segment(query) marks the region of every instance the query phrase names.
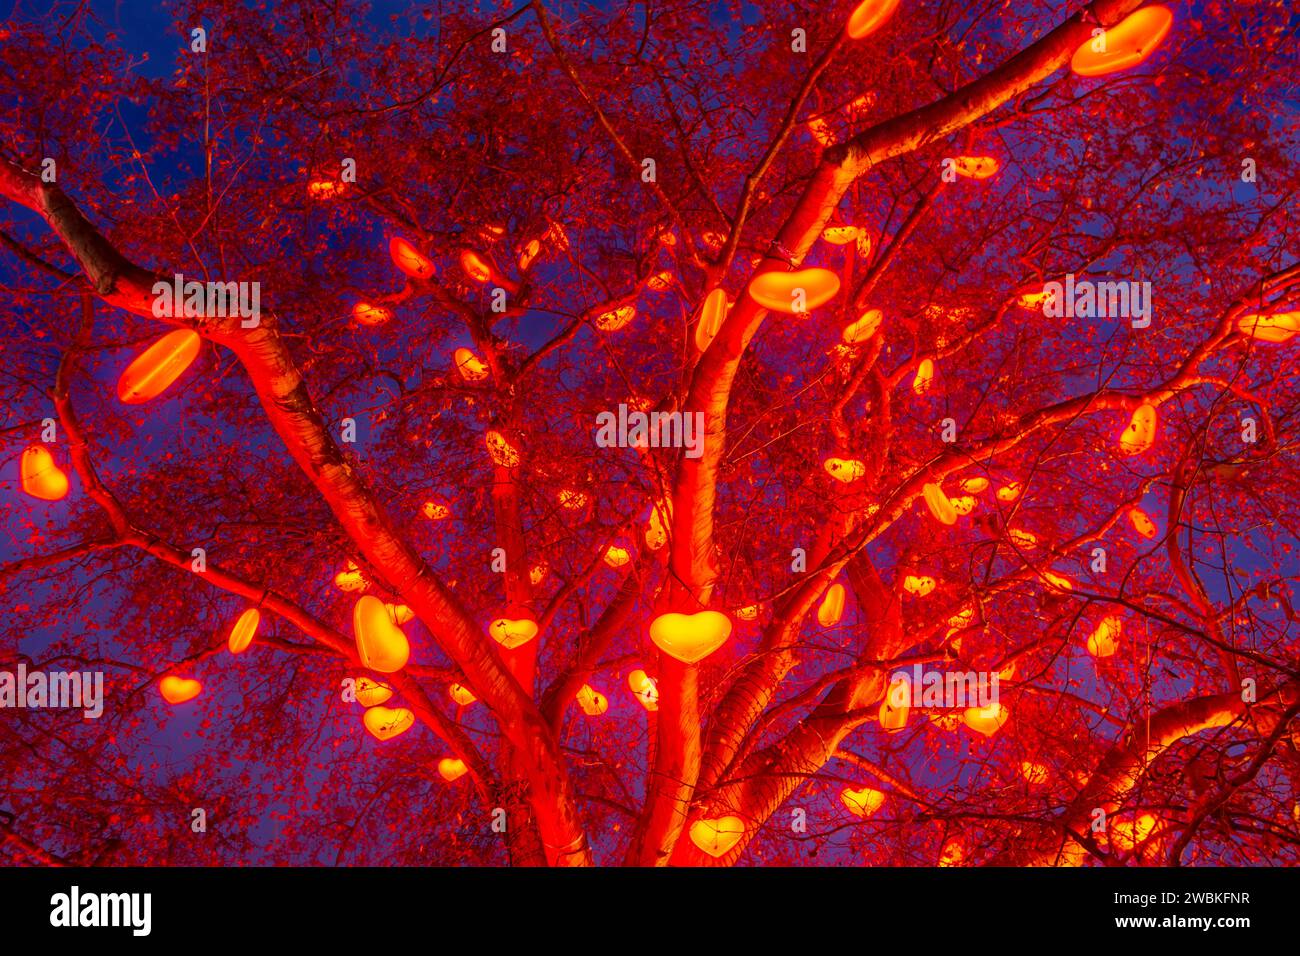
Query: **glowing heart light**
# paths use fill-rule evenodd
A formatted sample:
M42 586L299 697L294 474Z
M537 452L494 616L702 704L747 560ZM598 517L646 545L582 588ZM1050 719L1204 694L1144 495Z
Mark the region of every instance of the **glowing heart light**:
M961 480L960 485L962 491L971 494L979 494L986 490L989 486L989 480L985 477L978 476L967 478Z
M368 677L362 676L355 681L355 696L358 703L365 707L370 708L386 703L393 695L392 689L387 685L373 680Z
M613 332L620 330L631 322L636 316L636 307L630 304L599 314L593 322L600 331Z
M1030 532L1019 529L1008 529L1007 534L1008 539L1017 547L1024 549L1028 549L1036 547L1038 543L1038 537Z
M909 716L910 708L906 702L901 700L893 701L888 696L882 702L878 712L878 720L881 728L890 733L895 733L905 729Z
M385 603L372 595L363 595L354 605L354 630L357 648L362 665L368 669L381 673L395 673L405 667L409 659L410 647L406 636L390 615Z
M559 492L557 496L557 501L562 508L573 511L585 509L590 501L589 496L585 493L581 491L569 489L564 489Z
M507 649L515 649L534 639L539 631L539 627L530 610L522 605L511 605L503 614L491 622L489 629L492 638Z
M999 488L996 494L998 500L1005 503L1009 503L1014 501L1021 496L1022 488L1020 482L1012 482Z
M646 547L652 551L657 551L667 543L672 514L671 501L666 498L652 506L648 525L645 535Z
M435 273L433 262L417 250L413 244L403 238L394 236L390 241L389 246L390 256L395 266L407 276L417 279L431 279Z
M344 570L335 575L334 582L339 589L345 592L352 592L365 589L367 583L358 566L353 562L349 561Z
M1128 513L1128 517L1135 531L1144 538L1149 539L1155 538L1158 532L1157 527L1151 518L1141 508L1131 508Z
M1046 767L1039 763L1031 761L1022 761L1020 765L1020 773L1025 782L1031 786L1039 786L1045 783L1048 777L1048 771Z
M1150 839L1158 824L1157 817L1148 813L1143 813L1132 819L1116 819L1112 823L1111 843L1124 852L1133 853Z
M866 474L866 466L862 461L855 459L844 459L833 457L825 460L823 464L824 469L836 480L846 484L863 478Z
M843 329L842 334L842 339L845 344L854 345L866 342L875 335L883 320L883 312L877 308L865 311L860 318Z
M385 602L385 606L393 623L397 625L405 624L414 619L414 612L408 605L399 605Z
M517 448L508 441L502 433L496 430L488 430L485 434L485 443L490 458L498 467L513 468L518 466L520 462L520 454Z
M942 846L938 867L949 867L960 866L965 860L965 849L957 839L950 839Z
M926 483L923 487L923 497L928 508L935 519L944 525L953 525L958 518L950 500L937 483Z
M846 24L845 30L849 38L856 40L865 38L879 29L893 16L899 6L900 0L864 0L852 12Z
M489 369L469 348L461 347L455 350L453 354L454 366L461 377L467 382L481 381L489 377Z
M962 495L950 499L951 506L957 516L965 516L971 514L976 506L976 499L970 495Z
M237 655L242 653L251 645L260 622L260 613L257 608L248 608L239 616L228 637L228 648L231 654Z
M1300 311L1267 315L1252 314L1242 316L1236 325L1241 333L1262 342L1273 344L1285 343L1300 333Z
M1042 570L1040 573L1044 581L1056 589L1064 591L1073 591L1073 582L1068 578L1049 570Z
M868 787L853 789L845 787L840 794L840 799L844 806L854 815L861 818L869 817L879 810L884 803L886 795L882 792Z
M535 586L540 584L545 578L549 572L549 567L545 562L541 562L532 566L529 572L530 582Z
M159 683L159 690L164 700L173 705L185 703L197 697L201 692L202 688L199 681L192 679L169 675L162 678Z
M822 231L822 239L833 245L845 245L855 241L859 237L860 230L853 226L828 226Z
M920 395L926 394L932 386L935 372L934 362L927 357L921 361L913 381L912 388L915 394Z
M453 782L466 774L468 770L467 766L461 759L448 757L440 759L437 765L437 769L440 776L447 782Z
M385 706L379 705L367 709L363 716L363 722L366 729L380 741L385 741L405 733L413 725L415 717L413 712L406 708L397 708L391 709Z
M1130 456L1142 453L1151 448L1155 441L1157 425L1157 411L1154 405L1144 403L1135 410L1128 425L1120 437L1120 446L1123 453Z
M178 379L198 356L202 341L197 333L188 329L179 329L164 336L133 360L120 377L117 384L118 399L125 404L140 404L157 397Z
M966 178L977 180L987 179L995 175L1000 167L999 161L994 157L980 156L961 156L953 159L953 169L956 174Z
M440 521L446 519L450 514L450 510L446 505L432 501L428 501L421 507L421 512L425 518L434 521Z
M373 326L385 323L392 318L392 312L386 307L369 303L361 300L353 306L352 313L354 319L360 324L368 326Z
M494 270L488 261L478 253L472 250L466 249L460 252L460 265L466 276L476 283L485 284L492 279Z
M727 615L711 610L704 610L691 614L669 612L658 616L652 621L649 631L651 639L661 651L686 664L694 664L713 653L725 643L731 634L732 624Z
M644 670L637 669L630 673L628 679L629 688L647 710L651 712L657 711L659 698L657 682L648 676Z
M58 467L49 451L43 445L31 445L25 449L21 456L19 466L21 487L25 493L40 500L55 501L66 497L69 489L69 481L67 475Z
M599 693L585 683L577 693L576 699L583 712L588 716L598 716L604 714L608 707L608 701L605 695Z
M701 819L694 822L689 829L690 838L697 848L715 858L720 858L730 851L740 840L745 833L744 821L738 817L729 815L713 819Z
M448 686L449 695L454 702L461 706L468 706L476 702L477 698L469 689L458 683L454 683Z
M528 241L520 252L518 260L518 267L521 272L527 271L537 258L541 251L541 242L537 239L533 239Z
M1119 640L1122 636L1123 624L1121 617L1111 615L1103 618L1091 635L1087 638L1087 649L1089 654L1097 658L1110 657L1116 653Z
M1147 59L1166 37L1172 27L1173 13L1163 5L1151 5L1135 11L1117 25L1083 43L1072 56L1071 69L1075 74L1086 77L1096 77L1132 68Z
M993 703L985 707L970 707L965 709L963 719L967 727L985 736L992 736L1005 724L1009 717L1009 713L1004 705L1000 703Z
M907 592L920 597L924 597L933 591L936 586L936 582L934 578L930 576L924 576L906 575L904 581L904 588Z
M839 623L843 615L845 604L845 590L842 584L836 583L829 587L817 612L818 622L824 627L832 627Z
M773 271L760 274L753 279L748 288L748 294L757 303L768 310L790 314L804 314L829 301L839 292L840 278L832 271L822 268L809 268L790 272Z
M315 179L308 182L307 191L310 198L321 200L336 198L345 192L345 184L329 179Z
M603 559L605 564L611 568L617 568L622 567L629 563L631 559L631 555L628 549L618 546L611 545L606 551Z
M715 288L705 298L695 332L695 343L700 352L704 352L720 330L725 319L728 307L726 292L720 288Z

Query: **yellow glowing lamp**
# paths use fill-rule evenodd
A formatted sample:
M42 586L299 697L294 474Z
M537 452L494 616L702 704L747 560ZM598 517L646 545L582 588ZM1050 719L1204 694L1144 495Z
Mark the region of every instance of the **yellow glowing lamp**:
M532 616L532 612L525 606L516 604L509 607L502 615L491 622L489 629L492 638L507 649L515 649L534 639L539 631L538 623Z
M593 689L590 685L584 684L576 695L576 699L583 712L588 716L598 716L604 714L608 707L608 701L606 697Z
M460 252L460 263L462 270L469 279L478 284L485 284L492 279L493 271L491 266L484 257L472 250L465 249Z
M120 377L117 386L118 399L125 404L139 404L157 397L182 375L198 355L202 341L197 333L188 329L179 329L165 335L133 360Z
M1025 782L1031 786L1040 786L1046 782L1048 778L1048 769L1040 763L1032 761L1022 761L1020 765L1020 773Z
M484 380L489 376L489 369L469 348L461 347L454 350L453 359L456 370L466 382L472 382Z
M879 810L884 803L886 795L881 791L866 787L859 789L853 789L845 787L840 794L841 802L853 815L862 818L869 817Z
M1003 704L994 702L985 707L971 707L964 709L963 720L970 729L987 737L993 735L1005 724L1009 717L1009 712Z
M569 489L564 489L559 492L557 496L557 500L560 506L567 510L581 510L585 508L589 502L589 496L585 493L581 491Z
M370 326L378 325L391 320L392 312L386 307L363 301L359 301L353 306L352 313L354 319L360 324Z
M728 306L726 292L720 288L715 288L705 298L695 332L695 343L700 352L704 352L720 330L727 314Z
M824 469L836 480L846 484L863 478L866 474L866 466L862 461L855 459L843 459L835 457L825 459L823 465Z
M1123 626L1122 618L1113 615L1103 618L1091 635L1087 638L1087 649L1089 654L1097 658L1110 657L1116 653L1119 640L1122 636Z
M628 304L600 314L594 319L596 327L602 331L609 332L618 331L630 323L636 317L636 310L635 306Z
M520 455L518 449L508 441L502 433L496 430L488 430L485 434L485 443L490 458L498 467L513 468L518 466L520 462Z
M926 504L934 518L941 523L947 525L952 525L956 522L957 516L956 512L947 496L937 483L926 483L923 487L923 496Z
M531 567L529 572L530 582L535 586L540 584L545 578L549 572L549 567L547 563L543 562L539 562Z
M669 289L672 284L672 275L667 271L661 271L647 278L647 288L653 291L661 292Z
M832 299L839 292L840 278L832 271L822 268L809 268L791 272L771 271L756 276L748 286L748 293L755 302L768 310L790 314L804 314Z
M407 708L397 708L391 709L385 706L377 705L366 710L363 716L364 726L373 736L382 741L389 740L406 732L414 724L415 714Z
M893 15L901 0L864 0L852 12L846 24L846 33L850 39L863 39L881 28Z
M372 595L363 595L354 606L354 631L357 649L362 665L368 669L381 673L395 673L405 667L409 659L410 647L406 635L393 620L385 603Z
M736 618L747 621L751 621L756 619L759 613L759 605L753 604L736 609L734 613Z
M256 608L248 608L239 616L228 637L228 648L231 653L236 655L244 652L251 644L254 638L260 622L260 611Z
M52 456L44 446L35 444L26 448L21 456L19 470L22 490L27 494L40 500L55 501L66 497L69 489L69 478L56 464Z
M922 395L928 392L932 386L935 372L935 366L933 360L926 358L919 363L917 371L913 381L912 388L915 394Z
M357 565L350 560L344 570L335 575L334 582L337 588L345 592L352 592L362 590L367 586L367 582Z
M888 695L881 704L878 714L879 723L882 729L888 732L893 733L903 730L907 724L910 708L906 702L891 702Z
M405 624L414 619L414 612L409 606L402 604L395 604L385 602L385 607L388 612L390 619L394 624L399 625Z
M879 308L865 311L860 318L843 329L842 334L842 339L845 344L854 345L866 342L874 336L882 323L883 313Z
M1075 74L1086 77L1100 76L1132 68L1147 59L1166 37L1172 27L1173 13L1163 5L1151 5L1137 10L1115 26L1083 43L1072 56L1071 69Z
M907 575L904 579L904 589L909 593L919 597L924 597L933 591L938 584L932 576L925 576Z
M628 679L629 688L647 710L652 712L657 711L659 698L657 682L648 676L644 670L638 669L630 673Z
M541 252L541 242L537 239L533 239L528 241L520 252L518 260L518 267L521 272L528 270Z
M355 696L358 703L367 708L377 706L385 703L394 695L390 686L381 682L375 681L364 675L355 680Z
M664 499L652 507L648 525L645 535L646 544L649 550L656 551L663 547L668 541L668 529L671 524L672 513L670 500Z
M200 681L169 675L162 678L159 683L159 690L164 700L173 705L185 703L197 697L202 689Z
M394 236L390 241L389 246L390 256L395 266L407 276L417 279L431 279L435 272L433 262L417 250L413 244L403 238Z
M697 848L714 858L720 858L730 851L740 840L745 833L744 821L738 817L729 815L712 819L700 819L691 824L689 831L690 838Z
M322 178L308 181L307 191L310 198L321 200L336 198L345 192L345 184L336 181Z
M631 559L631 555L628 549L615 545L611 545L606 551L603 558L605 564L611 568L619 568L628 564Z
M1143 813L1132 819L1117 819L1112 822L1111 843L1124 852L1134 852L1150 839L1158 824L1157 817L1148 813Z
M661 651L684 663L693 664L712 654L726 642L732 632L732 622L724 613L711 610L703 610L692 614L672 612L661 614L652 621L649 631L651 639Z
M976 506L976 499L970 495L961 495L950 499L951 506L957 516L965 516L971 514Z
M1031 532L1019 529L1008 529L1007 534L1008 539L1016 546L1022 549L1029 549L1038 546L1038 537Z
M454 702L460 706L468 706L476 702L477 698L468 688L461 684L457 683L451 683L448 688L449 695Z
M1143 404L1135 410L1128 425L1120 437L1121 452L1130 456L1142 453L1151 448L1155 441L1157 426L1157 410L1152 404Z
M955 839L950 839L943 845L938 863L939 867L949 867L960 866L965 858L965 851L961 843Z
M1140 508L1131 508L1128 513L1128 517L1135 531L1144 538L1149 539L1155 538L1158 532L1157 527L1153 520Z
M827 226L822 233L822 239L833 245L841 246L854 242L858 237L861 231L854 226L840 225L842 226Z
M428 501L421 507L421 512L425 518L434 521L438 521L446 519L450 514L450 509L445 505L441 503L433 501Z
M954 158L953 163L954 172L963 177L978 180L983 180L994 176L998 171L1000 167L999 161L994 157L980 156L963 156Z
M1073 591L1073 582L1068 578L1049 570L1043 570L1040 572L1044 581L1058 590L1069 591Z
M1273 344L1285 343L1300 333L1300 311L1267 315L1252 314L1243 316L1238 320L1238 328L1241 333L1262 342Z
M1011 482L997 489L996 496L999 501L1006 503L1014 502L1022 494L1022 486L1020 482Z
M842 584L834 583L829 587L817 612L818 622L824 627L832 627L839 623L843 615L845 604L845 590Z
M439 760L437 768L439 774L446 782L453 782L468 773L468 768L464 761L457 758L446 757Z
M990 481L985 477L978 476L962 479L960 485L962 491L971 494L978 494L983 492L989 487Z

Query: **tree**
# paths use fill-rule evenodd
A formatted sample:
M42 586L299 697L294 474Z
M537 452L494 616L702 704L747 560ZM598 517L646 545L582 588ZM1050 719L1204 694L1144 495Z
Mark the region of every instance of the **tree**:
M462 3L396 13L289 3L267 15L237 3L178 4L167 26L124 32L99 4L10 16L2 46L7 456L0 672L102 672L104 712L6 707L0 754L0 832L9 861L135 863L323 862L703 865L830 862L885 864L1293 863L1298 855L1295 613L1298 402L1294 38L1280 4L1208 0L1165 23L1136 0L982 6L869 0L863 4L526 5L498 15ZM260 612L251 648L231 655L230 635L248 608ZM54 470L70 476L66 495L27 496ZM188 312L169 290L189 281L206 296ZM681 428L637 437L637 414ZM1118 63L1133 34L1145 61Z

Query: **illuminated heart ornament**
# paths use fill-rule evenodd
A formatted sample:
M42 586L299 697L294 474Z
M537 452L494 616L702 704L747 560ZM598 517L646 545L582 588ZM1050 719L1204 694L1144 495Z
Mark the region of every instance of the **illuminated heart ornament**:
M822 230L822 239L833 245L845 245L854 241L858 238L860 230L853 226L829 226Z
M1291 312L1268 315L1252 314L1242 316L1237 323L1240 332L1259 341L1271 344L1283 344L1300 333L1300 310Z
M494 270L489 262L481 255L473 250L465 249L460 252L460 262L462 270L473 282L484 285L492 279Z
M352 310L353 317L360 324L370 326L378 325L388 321L392 318L392 312L385 307L362 301L356 303Z
M944 525L953 525L957 519L957 514L951 502L938 484L934 483L926 483L923 488L923 496L926 504L934 518Z
M1152 539L1156 537L1158 532L1157 527L1150 517L1140 508L1132 508L1128 513L1129 520L1134 528L1143 538Z
M822 268L809 268L790 272L773 271L760 274L753 279L748 288L748 293L755 302L768 310L790 314L804 314L832 299L839 292L840 278L832 271Z
M1157 424L1157 410L1153 405L1144 404L1134 411L1129 424L1120 437L1121 451L1127 455L1139 454L1151 448L1155 441Z
M690 827L689 834L692 841L701 851L715 858L722 857L738 843L745 831L744 823L741 818L729 815L713 819L706 818L695 821Z
M394 673L401 670L409 661L410 647L406 635L393 621L384 602L371 595L363 595L354 606L354 632L359 656L364 667L382 673Z
M835 457L825 459L823 465L824 469L836 480L847 484L860 479L866 475L866 466L862 461L855 459L843 459Z
M241 654L251 645L260 622L260 612L255 608L249 608L243 612L237 620L228 637L228 648L231 654Z
M390 256L395 266L402 272L411 278L422 279L430 279L434 274L434 266L431 260L418 251L413 244L403 238L394 236L390 241L389 246Z
M477 699L475 695L466 687L458 683L454 683L448 686L449 695L459 706L467 706L473 704Z
M650 639L666 654L684 663L693 664L712 654L726 642L732 630L732 623L726 615L713 610L705 610L690 614L670 612L658 616L650 625Z
M852 12L846 24L845 30L850 39L863 39L881 28L893 15L899 6L900 0L864 0Z
M720 288L715 288L706 296L696 328L695 335L696 346L702 352L706 350L719 331L725 318L728 307L726 292Z
M1086 77L1096 77L1132 68L1145 60L1162 42L1172 27L1173 13L1162 5L1151 5L1137 10L1115 26L1083 43L1072 56L1071 69L1075 74Z
M934 578L930 576L924 576L906 575L904 581L904 589L910 593L920 597L924 597L933 591L936 586L936 582Z
M594 323L599 330L609 332L618 331L631 322L637 315L635 306L628 304L600 314L595 318Z
M1114 655L1118 648L1118 642L1122 635L1123 625L1122 619L1117 616L1108 616L1102 620L1087 641L1087 649L1089 654L1097 658L1104 658Z
M393 696L393 690L387 685L373 680L363 675L355 681L355 696L358 703L367 708L372 708L385 703Z
M606 551L603 559L605 564L611 568L617 568L622 567L629 563L631 559L630 552L625 548L618 546L610 546Z
M950 503L953 510L957 516L965 516L971 514L976 506L976 499L970 495L962 495L950 499Z
M446 505L432 501L428 501L421 507L421 512L425 518L434 521L444 520L450 516L450 510Z
M453 782L466 774L468 770L467 766L461 759L448 757L440 759L437 765L438 772L446 782Z
M180 329L165 335L134 360L120 376L117 387L118 399L126 404L139 404L156 397L169 387L185 371L198 355L201 347L201 339L197 333L188 329Z
M60 500L67 495L69 488L69 481L66 474L57 466L48 450L43 445L31 445L22 452L20 463L20 471L21 487L25 493L40 500L53 501Z
M604 714L608 707L608 701L605 695L601 694L588 685L584 684L577 694L576 699L584 713L589 716L598 716Z
M885 793L868 787L858 789L845 788L840 795L841 801L852 814L859 817L865 817L870 816L880 809L885 800Z
M845 344L854 345L866 342L874 335L881 325L883 318L883 312L878 309L872 309L867 311L856 321L845 327L842 333L842 339Z
M373 736L382 741L389 740L409 730L413 724L415 717L412 711L406 708L391 709L380 705L371 707L364 712L363 721L366 728Z
M515 649L527 643L537 636L539 630L537 622L528 618L515 618L504 617L493 620L490 626L490 631L492 638L507 649Z
M963 491L970 494L979 494L986 490L990 484L988 479L980 476L963 479L960 483L960 486Z
M845 604L845 590L842 584L836 583L831 585L828 589L818 610L817 617L822 627L831 627L839 623L842 618Z
M998 172L1000 165L996 158L984 156L979 157L969 156L961 156L953 159L953 170L962 177L978 180L983 180L991 177Z
M920 361L912 386L914 393L918 395L922 395L928 392L932 386L935 372L934 362L927 358Z
M159 690L165 701L173 705L185 703L197 697L202 689L200 681L169 675L162 678L159 683Z
M457 371L466 382L474 382L486 379L489 375L489 369L469 348L461 347L454 350L453 357L454 365Z
M1022 491L1022 485L1018 482L1012 482L999 488L995 495L1000 502L1008 503L1015 501L1020 495Z
M520 452L497 430L488 430L485 434L485 443L488 450L489 456L496 465L506 468L513 468L518 466L520 462Z
M985 707L970 707L965 709L963 719L969 728L985 736L992 736L1005 724L1009 717L1009 713L1004 705L996 702Z
M406 605L397 605L385 602L385 606L393 623L399 625L407 623L414 618L414 613L410 607Z
M337 574L334 579L335 585L344 592L352 592L365 589L367 582L355 562L349 561L345 569Z
M647 711L653 712L657 711L659 695L656 682L646 674L644 670L637 669L631 672L628 679L629 688L643 705Z

